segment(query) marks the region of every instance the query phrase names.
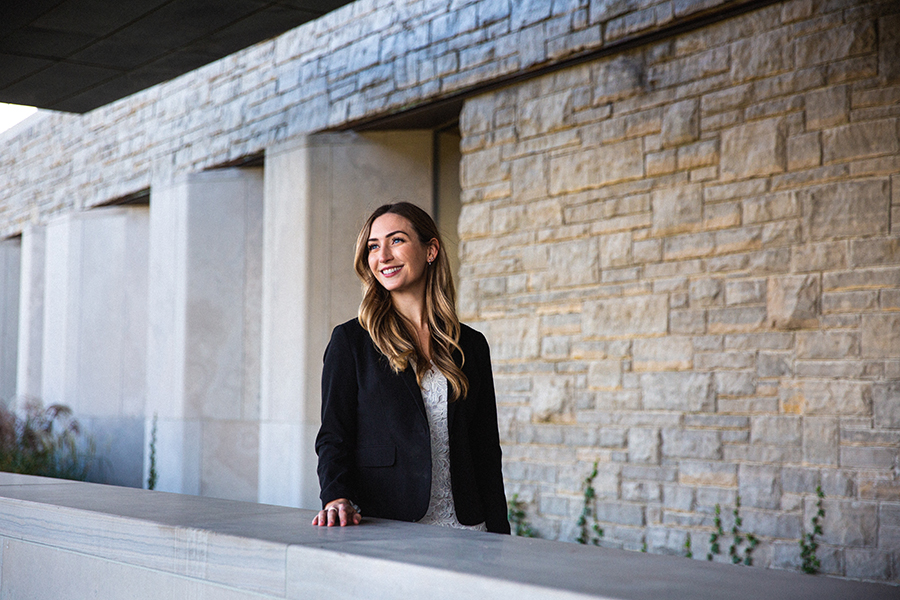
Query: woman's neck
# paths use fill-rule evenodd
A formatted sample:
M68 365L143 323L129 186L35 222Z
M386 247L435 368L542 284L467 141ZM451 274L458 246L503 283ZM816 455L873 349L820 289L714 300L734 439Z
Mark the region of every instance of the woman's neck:
M426 359L431 360L431 338L427 318L425 312L425 300L424 295L399 294L393 293L390 298L396 311L413 327L419 348L423 353Z

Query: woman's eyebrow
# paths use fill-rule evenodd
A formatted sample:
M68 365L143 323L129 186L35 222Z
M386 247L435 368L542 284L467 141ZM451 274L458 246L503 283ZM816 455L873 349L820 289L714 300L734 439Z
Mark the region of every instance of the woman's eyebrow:
M405 231L401 230L396 230L385 235L384 238L387 238L399 233L406 235L408 235ZM370 237L367 241L376 241L379 239L374 237Z

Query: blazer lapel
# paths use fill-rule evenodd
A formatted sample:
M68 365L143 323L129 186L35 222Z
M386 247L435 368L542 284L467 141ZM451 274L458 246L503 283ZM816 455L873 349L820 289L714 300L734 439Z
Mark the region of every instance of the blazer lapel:
M427 420L427 416L424 405L424 401L416 377L415 372L412 366L408 366L400 375L407 388L410 393L410 398L413 402L421 416Z

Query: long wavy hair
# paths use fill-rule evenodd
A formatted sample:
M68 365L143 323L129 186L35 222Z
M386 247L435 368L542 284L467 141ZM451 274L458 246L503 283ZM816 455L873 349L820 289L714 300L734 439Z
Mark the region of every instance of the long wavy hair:
M434 221L424 210L408 202L382 205L375 210L361 229L357 240L354 265L357 274L363 283L363 298L358 311L359 322L368 332L376 347L388 360L393 372L399 373L405 370L410 362L415 365L416 378L420 386L430 364L419 344L414 325L394 309L389 291L380 284L371 270L368 261L369 247L368 243L373 222L380 216L390 213L403 217L410 223L419 242L426 245L434 238L439 242L438 256L425 270L425 313L431 338L431 360L448 381L450 402L465 397L468 390L468 381L461 368L453 359L453 352L457 351L464 362L463 352L459 344L460 325L455 308L455 291L449 263L439 231Z

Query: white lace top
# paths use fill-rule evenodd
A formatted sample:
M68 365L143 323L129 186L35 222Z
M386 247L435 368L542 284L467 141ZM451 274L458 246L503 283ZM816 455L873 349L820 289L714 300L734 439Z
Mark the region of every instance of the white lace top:
M426 515L418 522L461 529L487 531L484 523L473 526L462 525L457 519L451 486L450 469L448 416L448 383L446 377L433 365L423 378L421 390L429 423L431 442L432 472L431 497Z

